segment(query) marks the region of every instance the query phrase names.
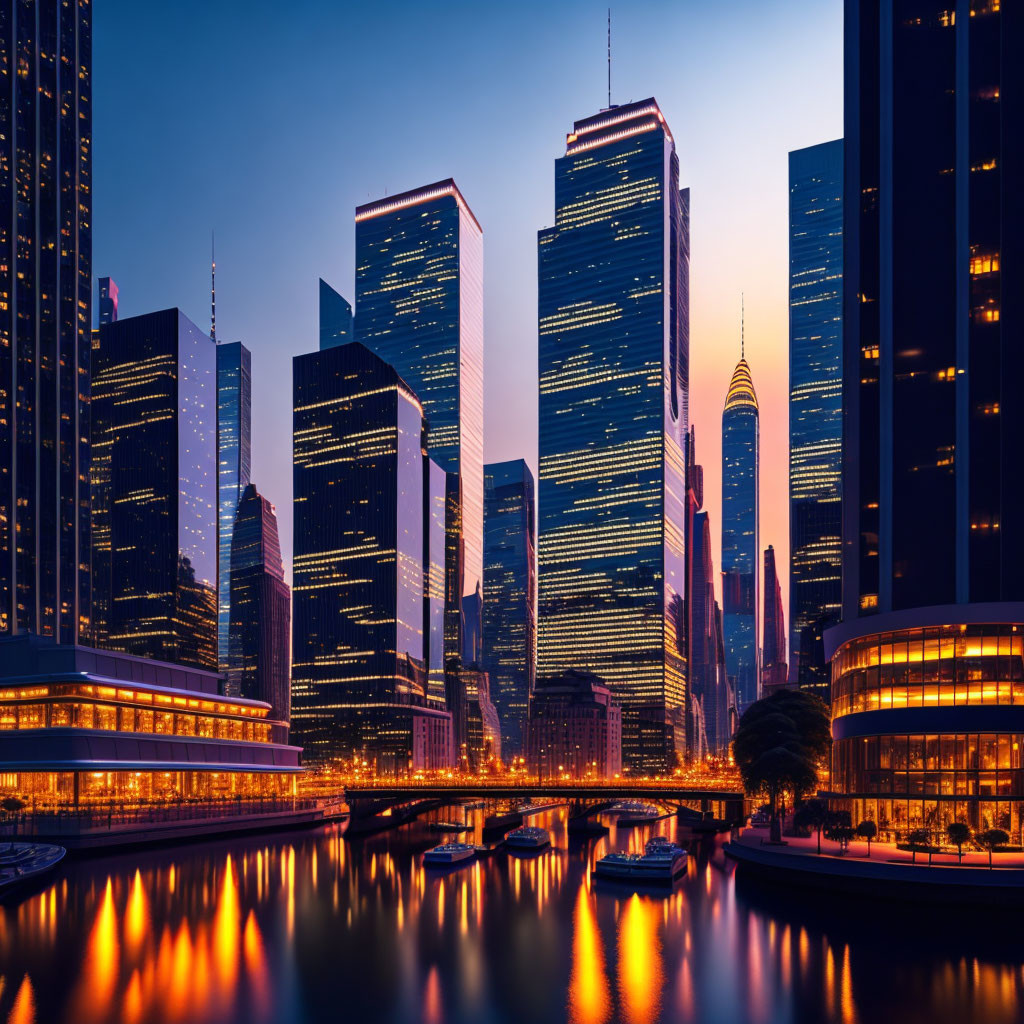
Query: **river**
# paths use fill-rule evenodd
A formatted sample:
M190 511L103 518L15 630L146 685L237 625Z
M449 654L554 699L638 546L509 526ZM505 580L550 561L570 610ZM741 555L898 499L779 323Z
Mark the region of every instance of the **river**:
M639 847L652 829L613 830L608 838L581 844L566 837L564 808L530 819L553 830L553 850L526 858L501 852L441 875L421 866L420 853L444 839L421 822L357 841L346 841L343 825L70 860L46 889L0 909L0 1021L9 1024L139 1024L143 1022L426 1022L430 1024L519 1024L683 1021L766 1024L812 1021L917 1023L1021 1020L1024 953L1015 919L808 895L738 879L716 840L692 848L687 874L670 894L640 895L596 884L588 868L606 849ZM674 819L654 827L675 836Z

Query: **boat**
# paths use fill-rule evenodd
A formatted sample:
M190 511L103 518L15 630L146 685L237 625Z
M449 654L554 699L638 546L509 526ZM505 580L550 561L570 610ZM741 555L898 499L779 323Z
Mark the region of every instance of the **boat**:
M20 894L42 881L57 868L66 855L66 849L61 846L47 844L27 843L8 844L4 843L0 852L0 901L13 894Z
M425 852L423 856L423 862L427 865L439 865L444 866L461 863L472 858L477 851L474 845L457 842L448 842Z
M469 825L462 823L443 821L435 821L428 823L428 828L432 831L458 833L463 833L469 830Z
M611 808L609 813L618 814L618 826L627 827L645 824L664 816L656 806L642 801L626 800L616 804Z
M507 833L505 837L506 846L513 849L532 850L540 849L550 844L550 833L545 829L533 826L522 826Z
M629 853L613 853L599 859L596 864L594 872L597 877L622 881L671 883L686 870L687 852L664 837L656 837L647 843L643 854Z

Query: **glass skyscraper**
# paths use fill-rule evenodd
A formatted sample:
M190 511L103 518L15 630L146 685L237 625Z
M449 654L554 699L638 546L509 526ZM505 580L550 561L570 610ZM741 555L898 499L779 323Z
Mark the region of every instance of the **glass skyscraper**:
M759 409L748 363L742 357L734 371L728 391L722 419L722 528L721 541L724 638L727 674L734 680L737 709L740 714L760 696L758 619L759 603Z
M90 635L88 450L91 337L91 10L89 1L37 0L33 3L5 3L0 21L0 283L0 636L31 631L69 644Z
M103 324L95 354L92 399L93 433L108 465L106 488L93 497L92 515L103 525L94 532L107 542L92 549L94 588L98 595L97 644L131 654L217 670L217 355L215 343L176 308Z
M420 399L428 423L427 442L429 454L450 477L448 524L453 557L461 535L461 576L457 599L474 596L483 579L483 254L482 229L453 181L449 179L361 206L356 211L356 337L395 369ZM461 635L449 626L448 654L461 654Z
M804 630L813 623L838 618L841 596L842 301L843 227L843 141L837 140L789 153L789 219L790 297L789 305L790 563L790 664L795 666L799 684L828 700L829 667L821 662L820 645L800 646Z
M686 690L684 525L689 335L688 312L688 191L681 191L674 139L654 98L602 111L576 123L555 166L555 224L538 235L539 375L539 505L538 676L553 676L574 668L591 671L606 683L623 706L623 761L630 770L665 770L684 752Z
M528 702L533 689L536 659L536 574L534 477L524 460L514 460L484 466L484 516L483 665L489 676L491 698L498 710L503 755L507 758L524 752Z
M219 344L216 349L217 363L218 506L219 583L218 588L218 655L221 668L226 671L229 665L229 644L232 556L232 543L239 500L250 481L251 463L251 354L240 342Z
M320 278L319 283L319 316L320 350L348 343L354 340L354 321L352 308L349 302Z
M432 660L425 625L438 619L427 608L439 575L438 535L430 524L443 503L443 473L431 471L424 449L425 420L419 399L391 366L358 342L296 357L293 362L293 493L294 497L293 572L292 728L311 762L354 756L373 761L384 771L448 766L451 722L431 677Z
M290 590L285 582L275 508L250 482L244 490L235 514L230 567L230 614L228 678L232 695L269 703L273 707L272 718L288 721L290 710Z
M763 614L762 671L762 689L766 692L786 686L788 681L788 667L786 659L786 642L785 621L780 584L773 545L769 545L764 554L763 590L764 594Z
M118 317L118 305L119 293L117 285L111 277L101 277L98 286L99 299L98 306L98 321L99 325L116 321Z

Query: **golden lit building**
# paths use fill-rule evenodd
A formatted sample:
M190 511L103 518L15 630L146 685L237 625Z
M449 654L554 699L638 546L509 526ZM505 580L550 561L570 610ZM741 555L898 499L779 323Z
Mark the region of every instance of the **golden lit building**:
M127 655L58 644L35 636L23 635L0 642L0 796L17 796L27 801L34 814L102 809L105 817L109 808L193 807L199 817L223 800L241 812L240 801L262 802L295 795L300 749L287 743L287 724L271 720L269 703L219 696L217 674Z

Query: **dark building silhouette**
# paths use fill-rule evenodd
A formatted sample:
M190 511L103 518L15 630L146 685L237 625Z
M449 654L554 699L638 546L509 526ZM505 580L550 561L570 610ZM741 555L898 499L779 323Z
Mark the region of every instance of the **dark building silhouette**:
M575 122L562 157L555 161L555 223L538 234L539 396L538 593L538 675L552 676L578 665L600 676L623 707L623 761L631 771L664 772L685 753L686 664L683 632L685 480L684 438L687 430L689 345L689 192L679 188L679 167L673 136L654 98L611 108Z
M780 582L777 571L774 548L771 544L764 552L764 598L761 685L765 694L786 686L788 681L788 667L786 659L787 640Z
M217 427L218 461L218 543L219 565L218 600L218 656L222 670L229 669L229 646L232 555L232 543L239 500L250 481L251 465L251 353L241 342L217 344Z
M418 398L393 368L358 342L296 357L293 362L293 489L292 728L309 761L356 757L373 762L383 771L446 767L451 759L451 719L439 697L440 680L432 684L426 602L437 598L430 584L440 575L427 523L443 497L424 490L442 477L426 465L423 410Z
M812 659L820 654L820 643L804 651L800 642L805 627L823 617L838 618L841 596L841 481L843 336L842 332L843 200L843 140L836 140L789 153L789 367L790 601L790 666L800 685L809 687L828 701L827 666Z
M235 515L230 566L230 614L228 680L230 694L271 704L273 718L287 722L290 714L290 590L285 582L275 508L250 482L244 490Z
M118 318L118 287L111 277L101 277L98 284L99 299L98 308L98 321L99 325L115 322Z
M0 180L0 414L0 635L32 632L69 644L90 636L88 448L91 347L91 153L91 5L39 0L34 3L6 4L0 29L0 135L4 164Z
M529 696L533 688L536 660L536 575L534 478L524 459L485 465L484 554L483 665L489 675L491 696L497 709L501 725L502 749L505 758L523 754Z
M980 3L944 10L899 0L889 5L847 2L845 31L843 577L843 622L824 634L832 671L832 786L855 819L872 817L887 836L923 827L939 835L949 822L1006 829L1015 845L1024 841L1019 751L1024 739L1024 499L1018 452L1024 432L1024 399L1018 386L1024 370L1024 199L1022 195L1024 94L1018 54L1024 41L1024 11L1019 4Z
M92 418L94 443L101 454L102 485L93 496L92 511L97 541L91 554L96 613L95 645L159 660L217 670L217 364L215 343L176 308L103 324L93 356Z
M354 320L351 304L324 281L319 279L319 320L320 342L319 346L321 350L349 343L354 340Z
M734 371L728 391L722 419L722 523L721 548L723 583L723 616L727 674L734 679L737 708L740 713L760 696L758 628L759 604L759 409L749 367L742 357Z
M622 710L614 701L610 691L596 675L573 669L556 676L539 678L530 699L527 732L527 762L530 772L546 779L568 775L573 778L612 778L621 772L621 744Z

